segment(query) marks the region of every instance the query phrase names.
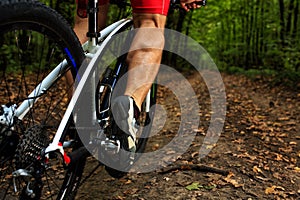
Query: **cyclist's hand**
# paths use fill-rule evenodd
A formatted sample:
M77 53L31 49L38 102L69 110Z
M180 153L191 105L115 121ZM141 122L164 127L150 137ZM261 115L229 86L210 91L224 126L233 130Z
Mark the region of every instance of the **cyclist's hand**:
M202 0L180 0L180 3L183 9L187 11L190 11L192 9L196 9L202 7L199 5L197 5L197 2L202 2Z

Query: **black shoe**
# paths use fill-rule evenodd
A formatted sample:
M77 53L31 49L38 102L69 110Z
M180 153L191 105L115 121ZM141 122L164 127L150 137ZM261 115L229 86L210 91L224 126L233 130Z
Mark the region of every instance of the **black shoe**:
M119 128L123 133L124 138L121 144L121 145L125 150L133 153L133 156L136 151L136 135L139 128L138 123L138 118L140 113L134 101L131 97L127 96L120 96L115 99L114 99L112 103L112 107L113 117L115 122ZM135 158L130 158L133 159Z
M136 137L139 127L138 123L138 119L140 112L134 101L131 97L127 96L119 96L113 100L111 105L113 117L112 131L112 135L114 135L116 140L120 141L120 152L113 156L110 156L110 160L105 167L107 172L112 176L116 178L120 178L126 174L133 164L135 159L136 145Z

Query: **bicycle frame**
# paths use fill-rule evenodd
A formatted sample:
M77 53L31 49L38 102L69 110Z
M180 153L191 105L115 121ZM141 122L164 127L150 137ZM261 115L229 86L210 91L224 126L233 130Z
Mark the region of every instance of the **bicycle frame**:
M81 46L85 52L86 58L91 59L79 81L79 82L67 108L56 132L51 142L44 152L46 157L48 157L50 152L60 152L64 160L64 163L68 165L71 161L69 157L63 149L66 148L72 143L63 141L65 128L70 118L80 94L90 74L93 73L93 67L98 58L113 35L117 33L121 28L132 22L132 18L124 18L108 26L97 34L95 24L97 24L97 13L91 13L92 21L89 15L89 31L87 34L89 40ZM14 119L22 120L24 117L30 110L40 97L62 76L67 69L68 65L67 60L64 60L58 64L30 94L19 106L15 105L8 106L2 105L4 112L0 117L0 123L10 126L14 125ZM150 93L147 94L145 101L145 111L149 113L150 107ZM96 12L97 0L90 0L89 5L95 6L91 9ZM96 92L95 80L96 78L94 74L93 78L88 81L93 81L92 89ZM72 60L73 59L67 49L65 50L66 55ZM92 102L93 112L96 108L95 101ZM97 122L96 115L95 117L95 123Z
M122 19L110 25L98 33L96 25L98 20L97 17L97 0L90 0L89 5L93 12L89 16L89 29L87 35L89 39L86 43L82 45L83 49L86 53L86 57L91 60L79 82L70 102L63 117L52 141L45 151L46 156L50 152L56 151L58 150L63 156L65 163L68 164L70 159L67 156L63 148L67 146L67 141L65 145L62 142L63 133L69 119L80 94L89 74L92 73L93 66L106 45L114 34L120 30L124 26L132 21L130 18L126 19ZM15 119L22 120L24 117L30 110L34 104L39 98L41 96L60 78L67 69L68 65L67 61L64 60L53 69L45 78L30 94L19 106L15 105L6 106L8 105L2 105L4 113L0 117L0 123L5 124L9 126L13 125ZM71 59L70 54L66 48L65 51L66 55L70 57L70 61ZM95 107L95 102L92 102L94 109Z
M48 90L51 85L59 78L62 76L61 72L65 71L67 66L67 60L63 60L50 74L29 94L28 99L21 103L21 105L16 109L14 109L14 111L10 118L16 117L21 120L23 119L23 118L28 112L35 102L39 99L38 97L43 94L43 92ZM106 38L106 42L110 38L109 33L111 36L114 32L115 34L114 30L118 30L126 24L130 22L132 20L130 19L122 19L118 21L105 28L104 30L100 32L101 36L97 39L100 41ZM91 59L97 55L95 54L100 55L101 52L102 51L101 47L105 43L106 45L105 41L97 45L93 45L89 41L84 44L83 43L83 48L87 53L86 52L86 57ZM94 52L98 52L99 49L101 49L100 53L91 53Z
M103 42L99 45L94 45L94 41L90 40L85 44L82 46L86 49L92 49L92 52L96 50L95 54L91 53L87 53L87 57L93 58L92 59L86 69L82 76L80 81L73 95L71 100L57 131L54 138L52 142L46 149L45 153L50 153L48 152L59 150L60 152L64 157L65 163L69 164L70 160L67 156L63 149L64 145L64 144L61 143L61 138L63 134L64 128L65 128L74 108L75 105L83 88L83 87L88 79L89 74L92 73L92 70L95 63L97 59L100 55L102 52L104 48L111 38L112 35L119 31L122 27L131 22L131 19L122 19L109 26L102 31L100 32L101 36L97 41L101 41L101 39L105 38Z

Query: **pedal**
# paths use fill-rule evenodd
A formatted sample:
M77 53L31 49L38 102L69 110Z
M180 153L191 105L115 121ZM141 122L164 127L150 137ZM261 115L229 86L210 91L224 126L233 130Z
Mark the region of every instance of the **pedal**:
M112 140L108 138L106 138L103 142L102 140L100 144L101 146L107 153L111 154L115 154L119 153L120 149L120 141L118 140Z

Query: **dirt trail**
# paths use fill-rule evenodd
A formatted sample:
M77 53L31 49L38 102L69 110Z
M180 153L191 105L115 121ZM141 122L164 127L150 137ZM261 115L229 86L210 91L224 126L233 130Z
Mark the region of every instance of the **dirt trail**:
M194 170L177 170L159 174L159 170L148 173L131 173L119 180L110 177L102 168L97 170L94 176L82 186L77 199L192 199L300 199L300 93L279 87L271 87L267 82L260 79L251 80L242 76L222 74L223 80L226 88L227 108L225 125L221 136L209 155L199 161L199 150L210 122L211 111L209 94L203 80L198 76L189 74L188 79L198 95L201 125L197 130L197 135L190 147L183 155L179 156L173 166L179 164L201 164L228 171L230 175L226 176L212 172L205 172ZM171 91L163 88L158 93L159 103L163 106L161 110L166 118L166 124L157 124L156 128L160 129L159 134L152 137L148 144L148 152L162 148L171 140L177 132L181 114L178 101ZM163 165L169 164L163 160L156 160ZM166 157L173 153L166 150ZM88 167L97 163L92 160Z

